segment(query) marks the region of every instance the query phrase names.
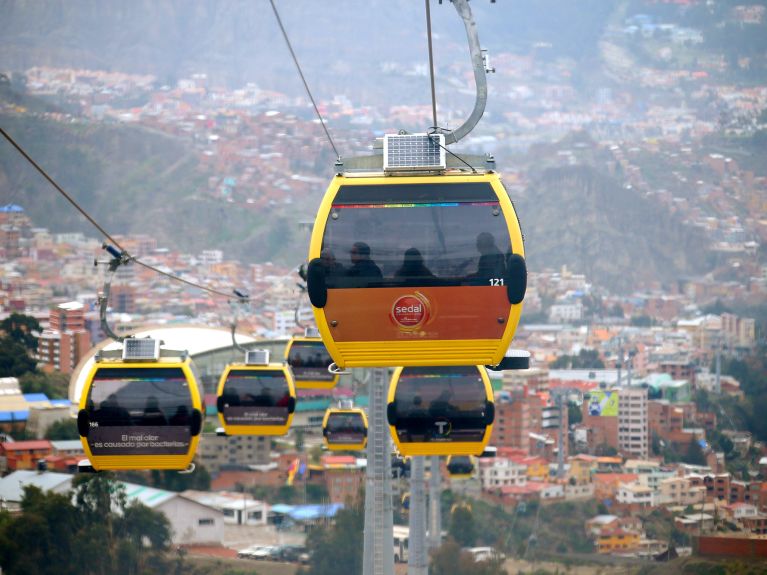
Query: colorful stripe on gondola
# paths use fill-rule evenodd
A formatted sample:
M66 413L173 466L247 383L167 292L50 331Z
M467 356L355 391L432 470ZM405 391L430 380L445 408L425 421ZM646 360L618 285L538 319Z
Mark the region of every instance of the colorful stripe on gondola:
M499 202L445 202L441 203L409 203L387 204L334 204L333 209L351 209L374 208L418 208L441 207L476 206L498 206Z

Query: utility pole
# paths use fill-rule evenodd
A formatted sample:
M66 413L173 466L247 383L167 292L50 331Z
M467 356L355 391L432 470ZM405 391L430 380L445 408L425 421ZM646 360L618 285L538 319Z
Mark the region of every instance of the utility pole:
M391 476L390 441L388 425L385 417L386 403L389 381L388 370L384 368L373 368L369 386L369 428L366 452L367 456L365 506L363 575L393 575L394 571Z
M618 346L618 350L617 373L617 380L616 384L619 388L621 384L622 375L621 370L624 357L623 356L623 348L622 344L623 340L622 335L617 337Z
M429 533L430 535L428 545L429 549L436 549L441 546L441 533L442 529L441 522L441 476L440 457L433 454L430 458L429 500L429 515L430 519L429 526Z
M721 333L717 339L716 347L715 360L715 392L717 395L721 395L721 356L722 348Z
M425 456L416 456L411 459L410 495L408 575L428 575L428 564L426 544L426 501L424 468Z

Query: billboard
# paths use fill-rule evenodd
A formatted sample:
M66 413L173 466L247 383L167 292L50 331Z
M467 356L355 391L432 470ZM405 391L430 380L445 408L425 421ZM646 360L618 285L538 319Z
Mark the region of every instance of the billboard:
M618 417L618 393L607 391L591 391L588 403L588 414L592 416Z

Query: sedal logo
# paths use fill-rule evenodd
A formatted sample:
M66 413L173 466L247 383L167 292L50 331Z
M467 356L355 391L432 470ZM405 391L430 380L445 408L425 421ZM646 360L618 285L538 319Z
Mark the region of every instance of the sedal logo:
M413 295L407 295L399 297L394 303L391 309L390 316L394 323L402 329L409 330L414 330L422 326L429 318L429 302L424 295L417 292Z

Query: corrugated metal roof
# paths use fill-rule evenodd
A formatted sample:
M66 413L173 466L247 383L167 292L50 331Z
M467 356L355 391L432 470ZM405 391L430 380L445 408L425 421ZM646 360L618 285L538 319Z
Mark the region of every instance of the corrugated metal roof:
M178 495L178 493L157 489L150 487L129 483L123 483L128 502L137 501L151 508L153 508L169 500Z
M18 470L1 479L0 480L0 498L13 502L20 502L23 497L23 488L28 485L33 485L45 491L55 490L62 491L69 489L74 475L51 472L46 472L40 473L36 471L26 470Z

